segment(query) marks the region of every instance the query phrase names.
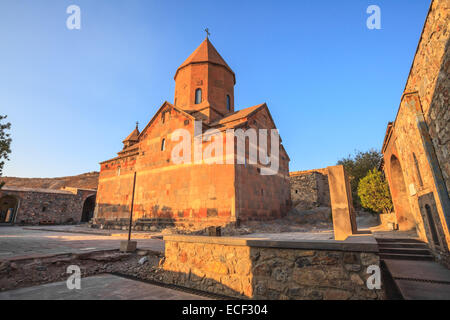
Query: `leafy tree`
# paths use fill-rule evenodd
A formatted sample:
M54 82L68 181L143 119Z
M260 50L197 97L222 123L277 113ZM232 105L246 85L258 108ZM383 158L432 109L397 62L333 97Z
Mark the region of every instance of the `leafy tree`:
M393 206L388 184L384 178L382 173L376 169L372 169L366 176L360 180L358 187L358 195L361 201L362 207L378 213L384 212L385 213L389 213L393 210Z
M361 201L358 195L358 185L361 179L365 177L368 173L371 170L378 167L381 162L382 158L382 153L374 149L371 149L365 152L356 151L354 156L350 155L347 157L342 159L337 162L338 165L343 165L345 170L349 177L351 187L353 202L355 208L361 208Z
M3 120L7 118L7 116L4 116L0 115L0 176L2 175L3 165L4 167L5 160L9 160L9 159L8 155L12 152L11 151L10 147L12 139L10 138L10 134L6 131L10 130L11 126L10 122L3 123ZM5 183L1 182L0 181L0 189L4 184Z

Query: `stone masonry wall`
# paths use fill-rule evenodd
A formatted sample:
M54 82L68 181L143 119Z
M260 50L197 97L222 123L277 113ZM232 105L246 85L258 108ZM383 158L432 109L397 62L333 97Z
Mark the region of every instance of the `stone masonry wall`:
M379 255L375 252L359 252L336 250L270 248L242 245L241 243L233 244L173 241L165 236L165 261L163 267L165 271L163 281L169 283L227 296L248 299L293 299L306 300L384 299L384 290L369 290L365 284L368 278L367 269L368 265L379 265Z
M405 89L405 93L418 92L428 128L444 178L447 188L447 190L450 194L450 129L449 125L450 119L449 97L450 83L450 29L449 25L450 17L450 2L447 0L433 0L421 37Z
M446 0L433 0L430 7L394 124L388 130L383 147L385 164L384 168L393 200L396 217L400 230L416 229L420 238L429 244L437 259L448 260L450 243L449 218L448 219L449 205L448 192L450 188L450 121L449 98L450 80L449 76L450 66L450 53L449 46L450 30L448 24L450 17L450 2ZM436 230L435 240L430 228L432 224Z
M331 206L330 199L330 194L327 173L327 169L318 169L314 170L294 172L290 172L291 198L294 206L300 205L305 209L309 209L318 206L324 206L329 207Z
M64 190L27 190L24 188L11 189L4 187L0 192L0 199L4 196L11 196L19 201L16 210L14 221L15 224L36 225L42 223L52 223L57 224L76 223L80 222L84 203L88 197L96 194L96 191L82 190L62 191Z

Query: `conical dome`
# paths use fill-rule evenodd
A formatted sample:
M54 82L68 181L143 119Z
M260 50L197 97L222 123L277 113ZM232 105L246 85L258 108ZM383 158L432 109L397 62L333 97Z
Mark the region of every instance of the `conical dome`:
M176 79L179 70L191 64L205 63L209 63L222 66L224 67L233 74L234 81L235 83L235 74L218 52L208 38L206 38L192 54L180 65L176 72L175 77Z

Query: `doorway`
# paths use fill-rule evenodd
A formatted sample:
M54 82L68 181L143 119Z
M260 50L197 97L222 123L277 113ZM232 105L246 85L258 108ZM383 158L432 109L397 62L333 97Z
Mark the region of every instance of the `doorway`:
M401 165L399 159L393 154L390 161L390 169L391 191L396 216L398 225L400 230L410 230L415 228L415 220L412 215L410 206L405 182Z
M89 222L93 217L94 212L95 208L95 204L96 196L94 195L87 197L86 200L84 202L83 206L81 222Z
M442 249L444 251L448 251L446 244L445 237L442 225L440 220L435 201L434 195L431 191L430 193L420 196L418 200L420 210L424 223L424 227L426 235L428 242L435 247Z
M0 223L13 223L16 213L18 206L18 199L12 196L7 195L0 198Z

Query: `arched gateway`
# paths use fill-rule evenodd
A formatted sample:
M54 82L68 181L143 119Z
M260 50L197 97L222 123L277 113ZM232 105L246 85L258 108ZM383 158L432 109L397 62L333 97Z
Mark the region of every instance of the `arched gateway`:
M95 206L95 204L96 196L94 195L87 197L83 205L81 222L89 222L93 217Z
M415 220L412 215L405 182L401 165L399 159L393 154L390 161L391 183L391 189L397 221L400 230L409 230L415 228Z

